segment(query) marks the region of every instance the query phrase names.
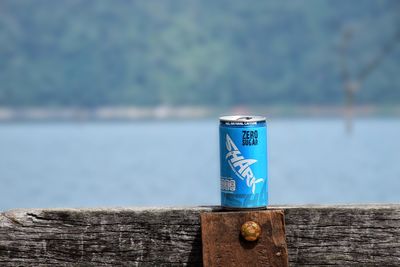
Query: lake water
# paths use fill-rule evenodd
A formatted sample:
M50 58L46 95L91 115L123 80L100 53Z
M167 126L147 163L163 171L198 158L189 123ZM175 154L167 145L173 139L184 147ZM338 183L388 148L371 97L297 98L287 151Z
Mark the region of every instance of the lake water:
M64 123L20 123L0 124L0 210L27 207L74 207L218 205L219 201L218 122L209 120L167 121L106 123L102 122ZM356 121L353 135L346 135L342 119L300 119L280 120L276 119L269 122L269 171L270 203L277 204L400 202L400 119L365 119Z

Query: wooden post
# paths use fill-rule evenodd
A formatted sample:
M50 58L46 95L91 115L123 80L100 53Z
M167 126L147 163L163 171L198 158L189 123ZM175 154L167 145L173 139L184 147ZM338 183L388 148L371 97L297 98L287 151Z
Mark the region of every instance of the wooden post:
M267 210L263 211L218 212L207 212L201 214L201 224L203 251L203 263L205 267L222 266L267 266L284 267L288 266L288 256L285 235L284 214L283 210ZM247 241L241 234L242 225L247 222L251 222L257 226L260 233L258 237L254 236L255 241Z

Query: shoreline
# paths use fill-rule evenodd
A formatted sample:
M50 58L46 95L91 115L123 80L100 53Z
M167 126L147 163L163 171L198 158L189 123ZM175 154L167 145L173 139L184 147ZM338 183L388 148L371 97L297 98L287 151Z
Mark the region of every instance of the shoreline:
M0 107L0 122L27 121L130 121L153 120L173 120L202 119L213 118L228 114L240 114L244 115L253 114L258 114L267 115L267 118L302 118L306 117L313 118L345 118L350 115L355 118L374 117L392 117L396 118L400 117L400 106L355 106L350 111L341 106L272 106L268 107L262 106L241 106L221 108L222 107L190 106L172 107L168 106L148 107L135 107L108 107L86 108L45 108L41 107L17 108Z

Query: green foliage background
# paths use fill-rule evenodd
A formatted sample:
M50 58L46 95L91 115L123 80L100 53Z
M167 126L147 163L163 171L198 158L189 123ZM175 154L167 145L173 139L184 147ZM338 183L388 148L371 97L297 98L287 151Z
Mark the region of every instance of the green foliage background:
M336 105L343 102L343 86L340 74L340 56L339 51L345 27L355 29L350 44L348 60L351 72L355 74L373 59L393 37L400 27L400 1L391 0L381 1L369 0L357 1L302 0L298 1L216 0L151 0L147 1L103 0L0 0L0 106L82 106L87 107L133 105L214 105L222 106L237 105L301 104ZM380 104L400 103L400 43L369 76L357 95L357 103Z

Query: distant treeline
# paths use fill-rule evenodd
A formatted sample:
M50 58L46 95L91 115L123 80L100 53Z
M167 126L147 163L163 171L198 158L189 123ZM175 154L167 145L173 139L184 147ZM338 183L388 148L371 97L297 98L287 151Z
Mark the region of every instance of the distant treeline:
M221 106L253 104L259 105L278 104L339 104L343 102L343 72L356 76L373 61L373 69L363 81L356 95L356 101L362 104L387 104L400 103L400 45L395 37L400 27L400 1L384 1L366 0L361 2L318 0L300 1L186 0L116 1L98 0L19 0L1 0L0 5L0 106L82 106L86 107L130 105L217 105ZM389 47L391 51L380 58L381 52Z

